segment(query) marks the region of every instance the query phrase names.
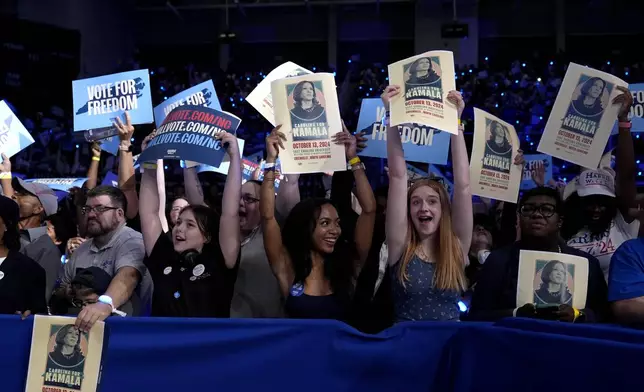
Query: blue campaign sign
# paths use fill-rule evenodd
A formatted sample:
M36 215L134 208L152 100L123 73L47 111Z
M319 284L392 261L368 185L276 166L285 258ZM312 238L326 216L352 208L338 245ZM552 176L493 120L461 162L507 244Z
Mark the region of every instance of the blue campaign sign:
M156 126L160 127L167 115L176 107L185 105L202 106L209 107L221 111L221 106L216 93L212 80L206 81L183 91L169 98L154 108L154 115Z
M102 182L101 181L101 185L106 185L116 187L118 187L118 176L114 173L110 171L108 172L107 172Z
M120 142L120 140L118 136L112 136L105 139L102 139L98 141L102 150L107 152L112 155L117 156L118 154L118 150Z
M631 91L633 98L633 104L631 108L630 115L632 123L632 132L644 132L644 83L638 83L629 85L629 90Z
M115 118L120 117L123 122L125 111L129 112L133 124L144 124L153 122L153 115L149 75L148 70L144 69L73 81L72 81L74 117L74 131L82 131L103 128L111 126Z
M34 143L34 140L28 131L15 115L5 101L0 101L0 153L4 153L9 157L13 156L33 143Z
M403 144L405 161L430 163L446 165L450 142L450 134L418 124L407 124L398 126ZM362 101L357 130L364 132L367 139L367 147L358 155L382 158L387 158L386 145L386 129L381 122L385 114L384 106L379 98L362 99Z
M535 170L536 165L540 162L545 165L545 184L547 185L552 178L552 157L548 155L542 154L532 154L530 155L525 155L525 167L523 172L523 176L520 188L521 190L525 190L530 189L536 187L536 183L532 180L532 176Z
M159 159L187 160L212 166L218 167L222 162L225 152L219 141L214 136L221 132L235 133L241 121L239 118L229 113L202 106L186 106L175 107L168 115L161 126L157 130L157 134L149 143L147 148L140 155L136 163L155 161Z
M81 188L87 179L88 178L38 178L36 179L30 179L24 180L28 183L38 183L43 184L48 186L52 189L57 191L68 192L70 188L76 187Z

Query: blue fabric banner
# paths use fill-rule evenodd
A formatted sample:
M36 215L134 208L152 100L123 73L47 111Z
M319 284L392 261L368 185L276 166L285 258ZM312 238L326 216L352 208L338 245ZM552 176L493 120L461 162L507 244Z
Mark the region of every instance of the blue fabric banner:
M586 391L634 392L639 384L634 376L641 370L641 359L644 354L644 332L605 325L595 326L527 320L502 320L498 324L425 322L401 323L377 335L367 335L339 322L324 320L240 320L141 318L112 318L105 322L110 336L101 379L101 392L180 391L276 391L306 385L307 392L351 391L388 392L402 390L409 392L490 392L540 391L557 392ZM9 338L0 340L0 374L3 392L17 392L25 390L33 323L33 316L23 320L15 316L0 316L0 331ZM561 369L583 369L583 375Z
M234 134L241 121L239 118L229 113L202 106L186 106L177 107L171 111L157 131L156 135L150 142L147 147L139 156L136 163L155 161L159 159L187 160L218 167L222 162L225 152L219 141L215 139L215 135L220 132L229 132Z
M169 98L154 108L154 115L156 126L160 127L167 115L175 108L179 106L189 105L190 106L203 106L212 108L221 111L221 106L216 93L212 80L206 81L183 91Z
M548 185L548 183L552 178L552 157L548 155L542 154L530 154L528 155L524 155L525 161L525 168L524 168L522 181L520 187L521 190L525 190L533 188L537 186L535 182L533 181L532 176L535 170L536 165L541 162L545 165L545 185Z
M125 110L129 113L133 124L144 124L153 122L153 115L149 75L148 69L144 69L79 80L72 81L74 117L74 131L82 131L110 127L118 116L123 122Z
M408 124L398 127L402 138L405 160L411 162L422 162L443 165L447 164L447 160L450 141L450 133L415 124ZM364 132L367 139L367 147L358 155L382 158L387 158L386 147L386 128L380 123L386 112L380 98L366 98L362 101L357 130Z

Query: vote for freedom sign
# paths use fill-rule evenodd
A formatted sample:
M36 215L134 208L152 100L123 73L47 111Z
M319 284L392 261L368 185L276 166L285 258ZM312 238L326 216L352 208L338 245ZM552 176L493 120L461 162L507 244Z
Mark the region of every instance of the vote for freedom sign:
M81 131L111 127L117 116L124 122L124 112L129 112L133 124L143 124L153 122L153 116L149 75L148 70L144 69L85 79L72 81L74 116L74 131Z
M239 118L229 113L202 106L186 105L176 107L166 117L162 124L157 130L155 137L150 141L146 149L142 152L137 160L136 164L164 159L187 160L218 167L224 158L225 150L219 141L214 137L221 132L235 133L241 121Z

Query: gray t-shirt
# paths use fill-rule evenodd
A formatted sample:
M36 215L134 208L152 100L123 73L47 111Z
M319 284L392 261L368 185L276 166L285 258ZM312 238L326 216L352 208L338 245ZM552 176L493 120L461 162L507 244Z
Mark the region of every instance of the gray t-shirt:
M124 225L115 233L107 244L99 249L94 243L93 239L87 240L76 249L65 266L61 280L65 284L70 284L78 270L94 266L99 267L114 277L120 268L129 266L138 270L142 278L136 290L136 295L131 299L134 304L135 314L141 313L146 314L151 305L153 287L151 278L143 262L145 252L142 234ZM140 307L136 303L140 298Z
M248 242L241 247L240 263L233 295L230 314L230 318L284 318L283 300L278 281L273 273L265 252L261 227L259 227L254 233Z

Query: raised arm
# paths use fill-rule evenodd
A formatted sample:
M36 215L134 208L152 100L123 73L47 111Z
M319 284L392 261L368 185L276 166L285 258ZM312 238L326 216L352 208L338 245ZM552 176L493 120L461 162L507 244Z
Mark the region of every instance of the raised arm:
M157 188L159 199L159 206L158 213L162 228L163 232L169 232L169 225L167 220L165 208L167 200L166 196L165 183L165 176L163 160L159 159L157 161L156 178Z
M260 211L262 226L264 245L267 257L274 274L278 279L283 296L287 295L294 278L294 272L291 264L282 242L281 230L275 217L275 192L274 187L275 171L274 166L265 169L264 180L262 183L260 197ZM278 125L266 139L267 157L266 165L275 165L280 147L284 148L282 141L286 139L285 135L278 130L282 127Z
M2 160L0 164L0 184L2 188L3 195L11 199L14 194L14 190L12 186L12 181L11 164L10 159L3 153L1 154Z
M635 173L636 169L634 147L630 127L619 126L616 156L616 185L617 201L620 212L627 223L631 223L634 219L629 214L629 208L634 206L637 192L635 178ZM618 124L629 124L628 115L633 102L632 93L627 89L618 85L617 87L622 93L614 99L613 103L621 104L618 114Z
M196 166L191 167L187 167L183 169L184 177L184 183L186 198L189 204L194 205L205 205L205 201L202 186L199 179Z
M285 218L296 204L300 202L299 179L299 174L288 174L284 176L284 180L280 182L280 186L277 193L276 200L276 210L281 217Z
M237 262L240 249L240 234L239 211L239 205L241 197L241 172L240 153L237 138L232 133L226 132L221 132L215 136L226 150L230 158L230 164L222 199L222 208L219 231L219 242L226 265L229 269L234 268Z
M358 276L363 265L366 260L370 250L373 237L373 232L376 216L376 202L372 189L365 172L364 164L362 164L357 156L357 141L356 136L351 134L343 123L343 131L333 136L334 142L345 146L346 156L351 168L354 178L356 186L356 196L362 210L357 220L354 232L354 239L358 255L358 259L355 264L355 276Z
M101 152L101 147L97 142L93 142L90 147L91 153L91 159L87 174L88 180L87 178L86 187L88 191L96 187L98 182L98 175Z
M451 135L451 144L452 164L454 176L453 196L452 205L452 219L454 232L460 241L464 254L467 255L471 242L473 226L473 220L472 197L470 182L470 172L469 163L462 125L459 125L459 130L458 135ZM455 91L449 91L447 99L456 105L458 109L459 121L465 105L462 97L460 93Z
M131 147L131 139L134 132L134 128L131 123L130 115L127 111L125 114L126 124L122 123L119 117L116 117L116 126L119 132L119 137L120 141L119 148L119 166L118 181L119 187L123 192L126 198L128 206L126 212L126 216L129 220L135 218L138 213L139 202L136 190L136 181L133 158Z
M157 184L157 164L143 163L144 168L141 182L139 204L138 208L141 222L141 227L146 254L150 256L156 243L163 231L161 222L159 218L160 199ZM142 144L142 150L146 148L148 143L154 136L156 132L153 132L145 138Z
M385 120L387 126L387 152L389 183L388 198L385 227L386 231L386 243L388 247L388 261L389 265L395 265L401 257L403 253L408 233L407 203L407 190L408 186L407 169L400 135L397 127L389 127L389 103L391 99L395 99L399 95L401 90L399 86L387 86L381 97L387 112Z

